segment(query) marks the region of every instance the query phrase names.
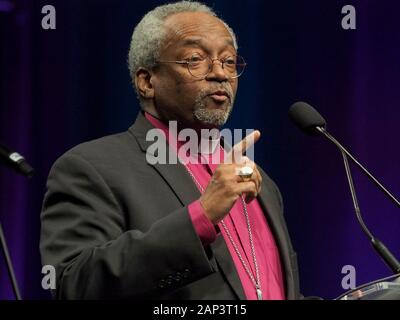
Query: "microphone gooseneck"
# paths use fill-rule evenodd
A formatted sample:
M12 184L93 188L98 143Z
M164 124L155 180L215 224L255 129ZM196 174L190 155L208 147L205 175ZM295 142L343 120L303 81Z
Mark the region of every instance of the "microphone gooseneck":
M332 135L327 132L325 128L316 126L315 129L317 130L326 137L332 142L343 152L362 170L375 185L391 200L396 206L400 208L400 202L370 173L359 161L352 156L350 152L343 147Z
M301 130L310 135L323 135L338 147L341 152L343 159L349 186L352 197L354 209L357 219L362 229L370 240L375 250L388 266L395 274L400 273L400 263L381 241L375 237L367 227L362 219L361 212L358 202L349 164L348 159L349 157L375 185L398 207L400 207L400 203L375 177L356 159L352 156L350 152L339 143L326 129L326 121L318 112L318 111L308 104L304 102L298 102L293 104L289 111L289 117Z

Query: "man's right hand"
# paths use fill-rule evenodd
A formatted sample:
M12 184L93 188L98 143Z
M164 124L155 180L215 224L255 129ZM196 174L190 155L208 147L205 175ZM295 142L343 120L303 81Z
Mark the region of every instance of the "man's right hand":
M244 194L246 195L246 202L248 203L258 196L261 189L261 185L262 179L255 163L248 158L243 156L243 153L257 141L259 140L261 133L256 130L247 136L241 141L235 145L225 159L231 161L225 161L217 167L206 189L200 198L200 202L204 210L206 215L214 225L218 224L229 212L233 206L236 200ZM237 174L239 169L245 166L251 167L254 171L249 181L243 181L241 177Z

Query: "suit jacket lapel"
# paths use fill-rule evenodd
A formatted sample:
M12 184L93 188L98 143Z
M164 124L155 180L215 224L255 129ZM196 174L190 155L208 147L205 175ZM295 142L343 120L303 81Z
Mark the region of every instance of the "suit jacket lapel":
M278 248L282 264L286 286L286 294L287 298L290 298L292 294L292 282L291 253L289 250L288 236L285 232L284 226L280 216L280 206L277 200L277 197L273 195L272 185L270 184L263 183L263 187L258 197L259 202L263 210L275 239L276 244Z
M166 181L182 204L185 207L200 197L200 193L192 179L185 168L184 165L179 162L176 164L169 164L167 160L167 164L156 163L152 165ZM211 246L212 249L217 262L223 274L239 299L246 299L242 285L231 256L222 235L219 235L216 240ZM140 112L135 123L129 130L136 138L143 152L147 152L146 156L152 158L154 155L148 153L148 147L155 142L146 140L146 135L149 129L155 129Z
M175 164L170 164L167 158L166 163L157 163L151 164L166 181L183 205L188 205L200 196L200 194L192 179L185 169L184 165L179 162ZM143 152L146 152L146 159L155 159L155 155L148 151L150 146L155 142L146 140L146 136L148 131L155 128L140 112L135 123L129 130L136 138ZM170 146L168 145L167 157L168 155Z
M211 246L217 262L221 270L227 281L240 300L245 300L246 298L242 284L233 261L228 249L225 241L222 235L223 234L219 234L215 242L211 244Z

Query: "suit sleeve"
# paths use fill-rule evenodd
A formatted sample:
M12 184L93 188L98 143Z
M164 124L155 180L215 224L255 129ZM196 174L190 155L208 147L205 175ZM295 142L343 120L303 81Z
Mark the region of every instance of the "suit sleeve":
M187 207L169 213L155 223L147 230L126 230L124 214L109 187L95 168L79 154L67 153L55 163L49 175L41 217L42 225L40 247L43 264L52 265L56 268L57 280L54 295L59 299L107 299L156 298L211 274L216 268L214 259L203 246L194 229Z

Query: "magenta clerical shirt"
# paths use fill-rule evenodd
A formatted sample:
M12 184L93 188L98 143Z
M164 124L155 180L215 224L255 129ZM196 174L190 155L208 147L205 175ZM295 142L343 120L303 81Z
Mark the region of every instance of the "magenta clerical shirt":
M258 265L262 292L264 300L281 300L285 299L284 283L283 278L279 253L274 239L262 209L257 199L256 199L247 204L247 210L249 214L254 246ZM206 216L198 199L188 206L188 210L195 229L204 246L210 244L222 234L231 255L243 287L246 296L248 300L256 300L257 296L254 284L245 269L227 235L223 227L219 225L220 233L217 234L215 227ZM253 273L255 279L255 268L252 256L247 225L243 209L242 201L238 200L224 219L224 221L240 252L247 265ZM218 165L208 160L206 164L200 163L191 163L190 161L184 165L195 177L204 190L208 184L214 171ZM168 128L164 123L147 113L145 113L146 118L151 122L153 126L163 131L168 142L169 134ZM224 152L218 145L213 151L221 153L220 158L222 162ZM178 142L175 147L180 148L184 142ZM211 154L205 155L200 156L211 157Z

